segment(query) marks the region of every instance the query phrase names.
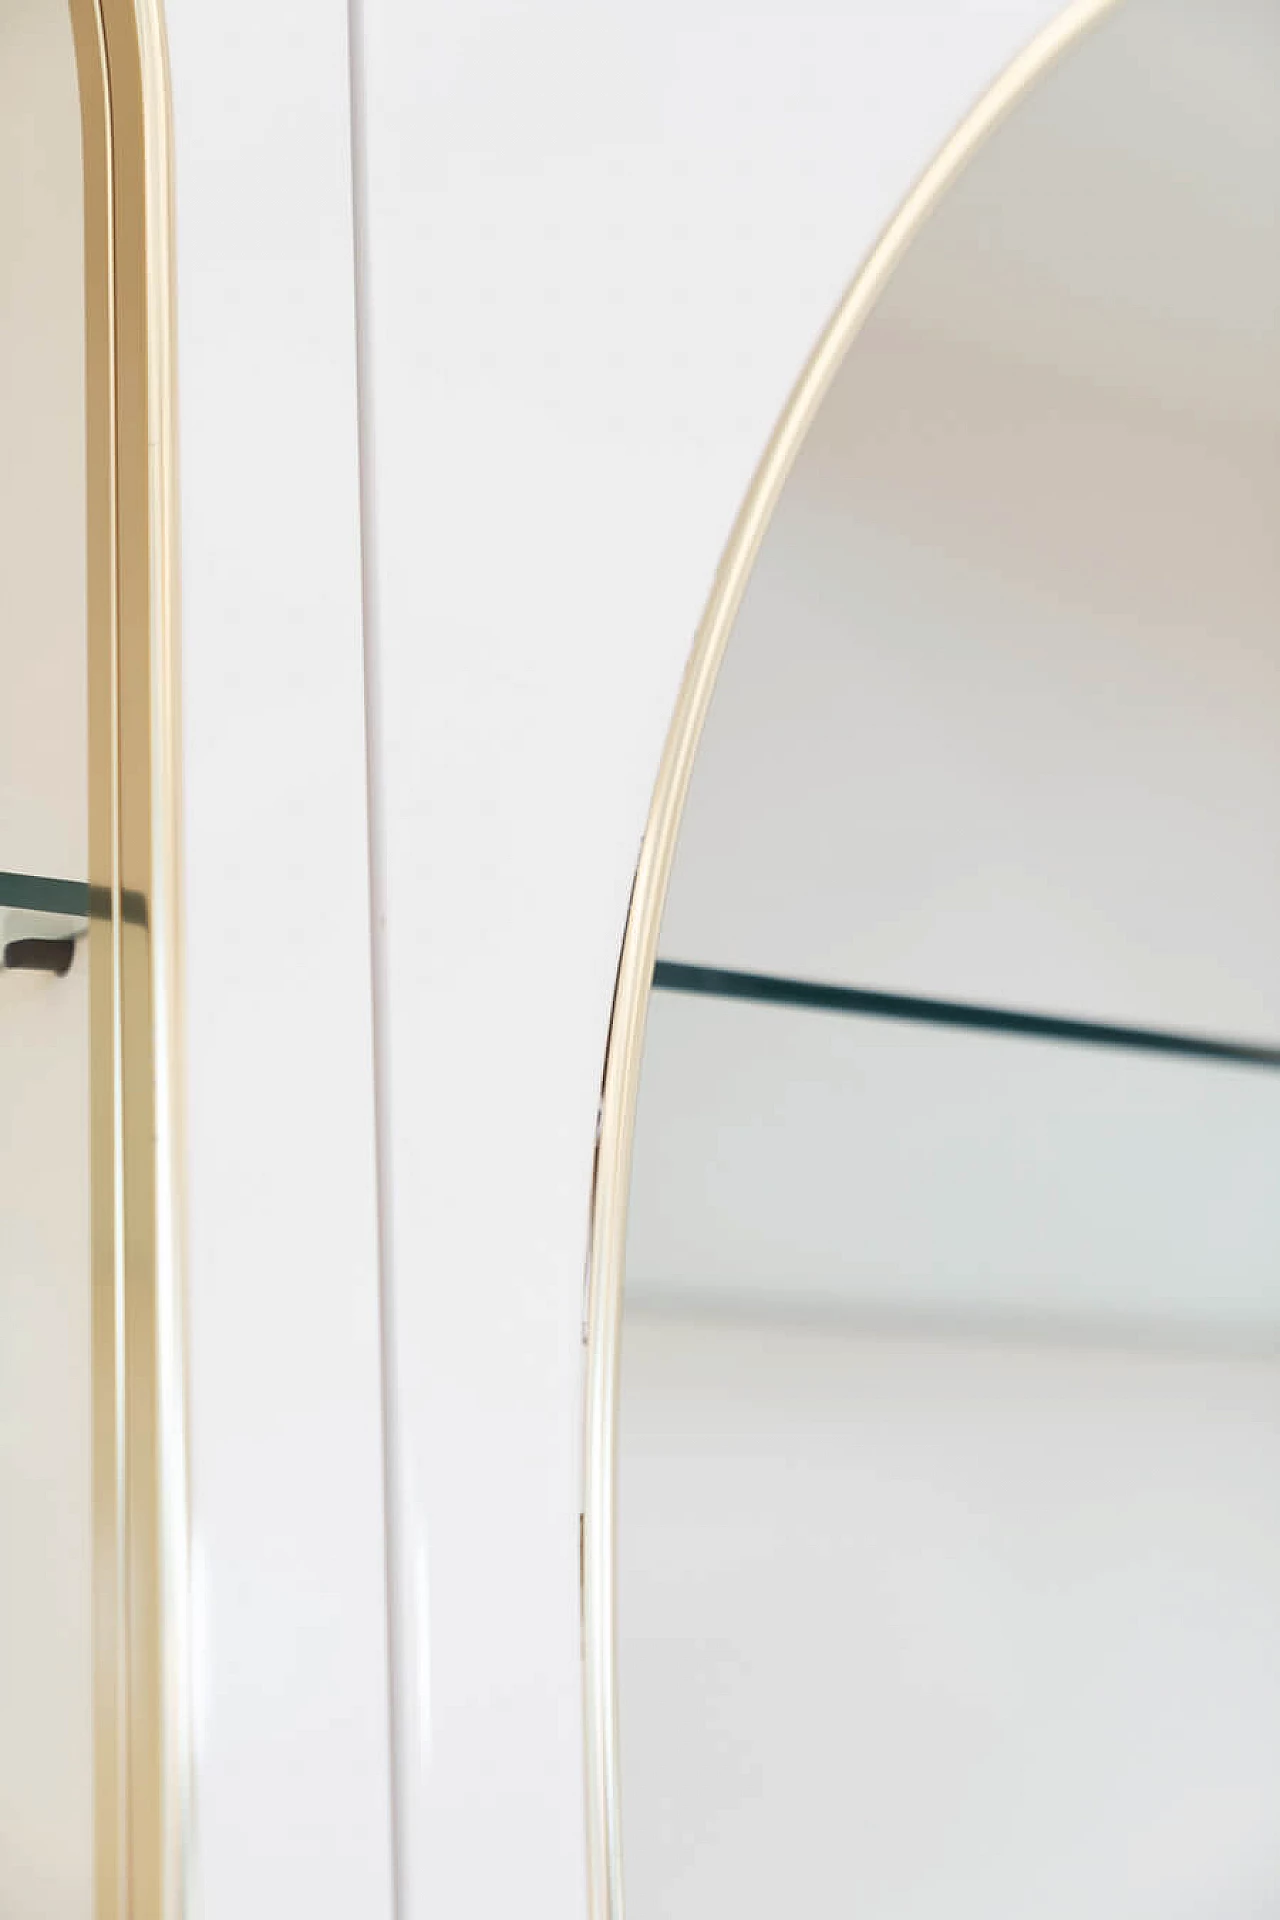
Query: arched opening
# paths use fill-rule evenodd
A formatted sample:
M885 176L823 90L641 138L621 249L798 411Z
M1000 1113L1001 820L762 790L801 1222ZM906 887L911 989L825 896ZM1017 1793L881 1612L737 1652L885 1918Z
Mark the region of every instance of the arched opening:
M673 729L637 880L606 1073L594 1238L584 1571L594 1911L620 1920L624 1829L633 1860L633 1917L843 1901L884 1913L1094 1911L1263 1910L1280 1884L1268 1813L1280 1776L1280 1703L1273 1696L1277 1521L1273 1507L1279 1210L1267 1201L1280 1116L1273 854L1280 823L1280 582L1276 568L1280 19L1253 0L1124 0L1069 10L960 130L861 274L795 396L727 555ZM614 1508L618 1368L622 1369L621 1492Z

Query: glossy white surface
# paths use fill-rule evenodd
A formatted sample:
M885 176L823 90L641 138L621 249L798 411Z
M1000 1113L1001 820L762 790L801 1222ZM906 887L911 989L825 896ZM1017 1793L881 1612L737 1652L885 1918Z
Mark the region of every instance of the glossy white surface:
M400 1363L395 1383L404 1920L520 1912L535 1920L577 1920L584 1908L578 1563L579 1325L593 1133L608 1010L632 869L667 718L719 552L790 386L873 236L977 94L1055 9L1047 0L730 7L711 0L619 8L362 0L366 350L377 784L387 911L380 1007L388 1081L391 1276Z
M250 10L169 0L175 124L190 1178L190 1383L195 1695L194 1908L204 1920L384 1920L392 1908L349 124L347 24L342 0L263 0Z
M0 1637L0 1911L58 1920L89 1920L93 1904L92 1581L88 964L83 945L65 979L0 970ZM4 0L0 7L0 868L83 880L87 873L83 222L76 61L67 9L44 0ZM38 929L0 910L0 938Z

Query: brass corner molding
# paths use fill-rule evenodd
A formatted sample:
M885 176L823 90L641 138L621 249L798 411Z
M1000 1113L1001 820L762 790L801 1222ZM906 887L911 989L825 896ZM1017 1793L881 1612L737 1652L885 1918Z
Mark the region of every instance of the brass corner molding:
M183 1912L188 1756L186 1620L187 1550L182 1244L177 608L169 89L161 0L69 0L80 98L84 197L87 468L90 886L97 908L90 920L94 1593L95 1909L97 1920L174 1920Z
M863 325L902 256L932 211L983 142L1060 58L1123 0L1071 0L1023 49L968 113L915 184L856 273L801 373L756 470L719 565L687 666L661 761L641 848L621 952L606 1050L591 1211L587 1288L581 1563L588 1909L591 1920L625 1920L619 1775L615 1575L618 1388L630 1166L646 1021L661 920L689 781L721 663L746 586L778 501L810 426Z

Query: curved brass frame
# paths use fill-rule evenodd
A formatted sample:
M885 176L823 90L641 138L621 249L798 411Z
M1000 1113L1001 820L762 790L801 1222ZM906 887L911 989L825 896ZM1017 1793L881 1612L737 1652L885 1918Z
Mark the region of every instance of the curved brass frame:
M938 200L992 130L1061 56L1122 0L1072 0L1020 53L964 119L913 188L850 284L793 390L749 489L721 560L678 696L643 839L621 954L605 1062L590 1233L584 1457L582 1580L589 1912L592 1920L624 1920L624 1900L618 1767L615 1626L615 1545L617 1402L630 1162L648 1002L661 918L690 775L721 662L749 576L779 496L822 400L895 266Z
M95 1910L99 1920L168 1920L182 1911L187 1795L185 1608L187 1577L179 1123L178 768L170 155L168 77L160 0L69 0L80 94L84 183L88 570L94 1592Z

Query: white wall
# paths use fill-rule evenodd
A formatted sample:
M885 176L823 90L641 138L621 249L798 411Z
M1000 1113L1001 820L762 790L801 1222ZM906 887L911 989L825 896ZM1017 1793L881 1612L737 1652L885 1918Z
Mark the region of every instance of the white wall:
M0 1905L7 1913L85 1920L92 1910L92 1525L91 1492L88 955L82 946L66 979L0 971L0 1548ZM87 796L83 246L79 110L68 9L42 0L5 0L0 9L0 869L82 880L87 877Z
M782 1913L872 1914L879 1920L1072 1920L1082 1912L1105 1919L1257 1920L1275 1910L1280 1861L1273 1814L1280 1785L1280 1538L1276 1492L1280 1442L1276 1363L1035 1347L629 1317L624 1351L620 1563L622 1758L629 1915L635 1920L772 1919Z

